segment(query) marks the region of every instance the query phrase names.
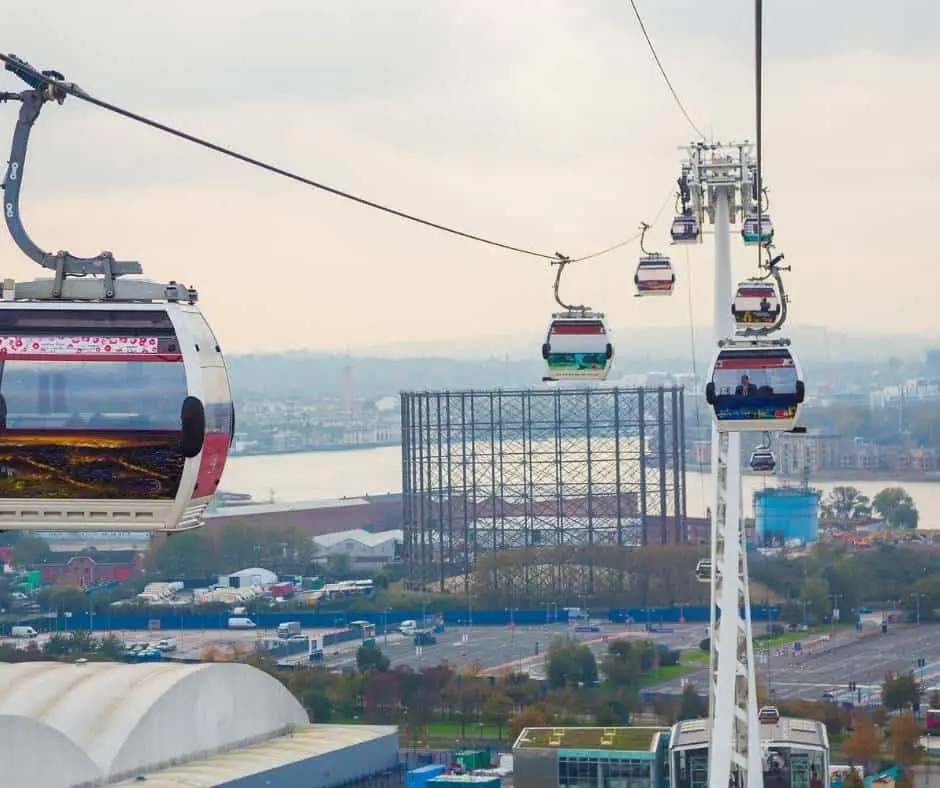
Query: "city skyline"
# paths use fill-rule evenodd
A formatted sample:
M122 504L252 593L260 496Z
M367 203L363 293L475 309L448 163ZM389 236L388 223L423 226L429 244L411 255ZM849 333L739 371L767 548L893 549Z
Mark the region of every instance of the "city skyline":
M41 68L55 68L97 96L344 189L465 230L546 252L587 253L630 237L641 220L654 222L648 245L672 254L679 279L672 299L632 299L636 244L568 270L562 293L603 310L626 343L629 330L687 325L706 331L711 321L712 238L687 252L666 243L680 151L694 137L661 80L627 3L597 0L587 3L403 2L203 2L110 8L51 0L41 16L22 5L7 11L8 48ZM458 343L544 333L553 305L549 264L414 226L248 168L70 99L64 107L48 106L36 126L22 200L25 224L42 247L89 255L108 248L120 258L141 260L151 278L185 280L200 288L204 310L228 353L306 349L344 351L431 340ZM940 73L940 10L909 0L889 8L869 0L854 4L852 16L803 0L766 8L764 173L779 246L795 269L786 276L793 325L874 332L936 334L932 297L932 246L919 205L930 205L940 155L932 143L931 73ZM726 0L703 6L685 0L640 4L650 35L695 123L716 140L753 138L751 9ZM41 275L1 232L0 249L6 275L22 280ZM757 253L732 238L735 277L752 273ZM1 147L12 132L16 108L0 108ZM901 118L905 138L889 138ZM5 73L2 89L21 88Z

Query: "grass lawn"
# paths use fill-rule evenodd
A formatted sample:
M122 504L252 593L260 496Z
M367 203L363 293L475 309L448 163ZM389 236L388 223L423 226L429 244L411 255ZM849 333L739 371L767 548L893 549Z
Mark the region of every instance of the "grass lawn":
M641 679L641 688L645 688L678 678L701 669L708 662L709 654L699 651L682 652L679 664L661 667L657 669L646 672Z

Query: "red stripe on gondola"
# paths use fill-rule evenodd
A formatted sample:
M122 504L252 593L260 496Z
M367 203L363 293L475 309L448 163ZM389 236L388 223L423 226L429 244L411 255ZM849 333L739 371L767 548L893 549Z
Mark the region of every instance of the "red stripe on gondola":
M77 361L84 362L180 362L183 360L182 354L116 353L71 353L65 354L43 353L10 353L0 350L0 360L8 361L71 362Z
M739 289L737 295L740 297L760 297L775 296L775 291L771 288L749 288L745 289Z
M606 332L603 325L598 323L565 323L561 324L553 324L551 330L551 334L593 335L598 334L605 334Z
M792 359L784 358L745 358L743 359L727 359L719 360L716 365L716 369L726 370L735 369L748 370L757 369L780 368L795 368Z

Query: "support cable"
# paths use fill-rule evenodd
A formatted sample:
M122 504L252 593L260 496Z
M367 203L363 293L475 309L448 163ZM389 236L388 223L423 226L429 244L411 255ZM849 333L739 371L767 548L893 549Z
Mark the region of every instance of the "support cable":
M639 11L635 0L629 0L631 6L643 35L647 43L653 58L675 102L690 126L698 137L704 141L708 141L706 137L697 126L692 119L678 95L660 59L648 33L644 22Z
M411 222L486 245L545 260L556 261L558 256L498 241L424 218L351 193L247 155L109 102L94 97L74 83L65 81L61 74L49 71L40 72L15 55L0 54L0 59L7 69L25 81L35 90L43 89L55 95L59 103L68 95L122 117L244 163L335 196ZM577 258L571 258L571 262L593 259L632 243L638 236L634 235L616 244ZM20 98L19 94L0 94L4 100Z

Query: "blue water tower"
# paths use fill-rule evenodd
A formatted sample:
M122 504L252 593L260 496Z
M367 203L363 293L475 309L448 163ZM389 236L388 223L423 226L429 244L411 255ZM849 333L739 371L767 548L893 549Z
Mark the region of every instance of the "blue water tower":
M762 547L782 547L793 539L808 545L818 539L818 511L820 492L811 488L799 487L776 487L757 490L754 494L755 532L757 544Z

